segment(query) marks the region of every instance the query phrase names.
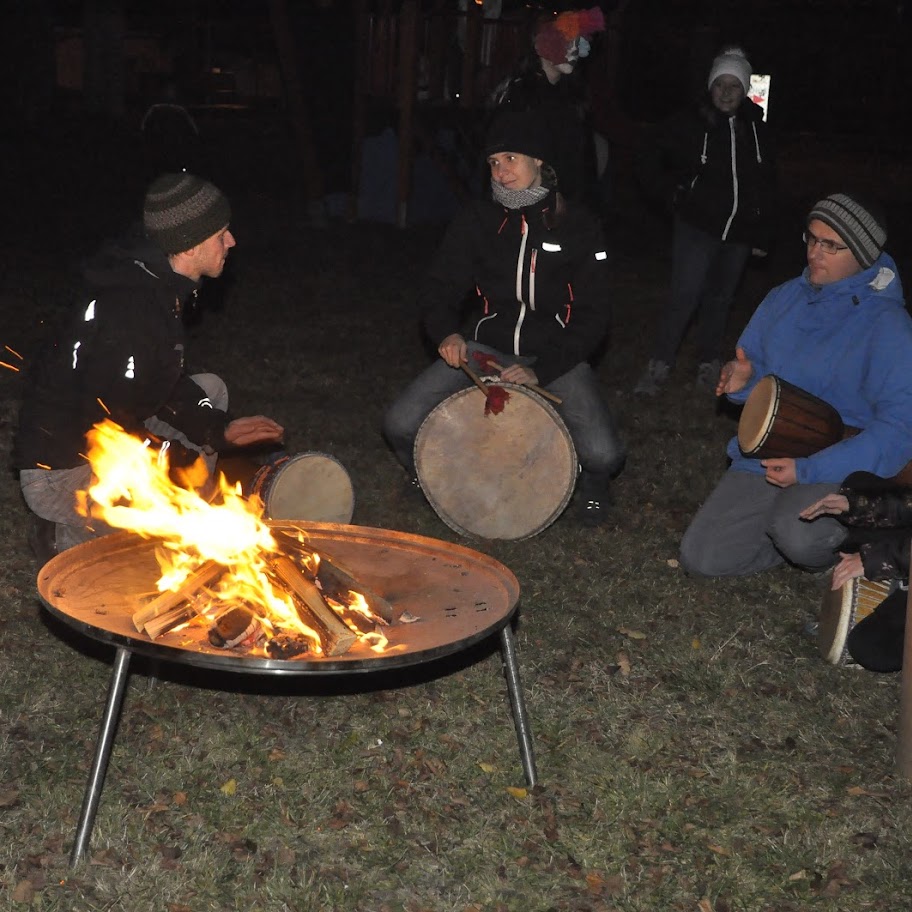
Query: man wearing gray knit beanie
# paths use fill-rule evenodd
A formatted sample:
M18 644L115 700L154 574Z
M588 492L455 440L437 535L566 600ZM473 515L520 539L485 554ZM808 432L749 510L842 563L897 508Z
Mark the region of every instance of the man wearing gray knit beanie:
M809 209L802 237L808 264L801 274L768 292L737 341L734 358L722 367L717 392L743 407L738 433L727 445L730 467L692 521L681 542L680 563L689 573L705 576L735 576L759 572L785 563L818 573L839 564L848 548L847 528L820 506L855 471L891 479L912 464L912 319L907 312L895 261L885 249L887 226L882 206L867 194L843 191L824 196ZM814 436L833 411L852 433Z
M272 419L261 415L228 419L228 386L212 373L189 374L185 368L184 306L196 295L201 279L219 277L235 240L229 228L231 213L226 196L211 183L189 173L160 175L147 190L143 212L144 236L108 241L84 269L82 286L67 322L33 362L20 411L13 456L25 502L33 514L29 543L41 563L60 551L113 530L93 512L92 500L85 496L85 512L79 507L93 477L85 457L87 432L108 417L127 432L168 453L169 466L176 468L202 458L211 474L219 451L256 444L278 445L284 429Z

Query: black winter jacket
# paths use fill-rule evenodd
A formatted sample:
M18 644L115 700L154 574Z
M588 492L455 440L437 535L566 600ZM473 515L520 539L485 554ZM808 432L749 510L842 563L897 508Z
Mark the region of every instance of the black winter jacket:
M163 252L144 239L108 244L85 268L83 288L63 329L46 344L29 371L13 453L13 467L64 469L83 465L87 431L107 416L132 433L144 434L143 420L155 415L183 432L191 441L218 449L224 446L225 413L211 408L199 386L184 371L185 334L180 310L197 288L196 283L174 272Z
M762 119L762 108L745 98L733 117L727 117L715 108L707 97L703 102L677 112L646 135L637 152L635 167L637 179L646 195L667 209L673 210L685 222L715 237L769 251L773 233L776 177L775 152L768 128Z
M470 202L453 220L423 284L420 300L424 328L435 345L454 332L515 356L536 356L534 369L543 387L590 357L606 337L610 316L606 287L607 258L600 224L582 208L568 208L555 227L548 229L546 222L553 217L554 194L550 194L541 204L511 211L490 200ZM465 314L465 296L473 288L476 292Z

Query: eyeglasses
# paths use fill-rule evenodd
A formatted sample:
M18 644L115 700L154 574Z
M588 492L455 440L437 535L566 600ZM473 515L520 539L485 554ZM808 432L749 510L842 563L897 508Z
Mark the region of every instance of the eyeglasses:
M809 249L818 244L824 253L834 255L841 251L849 249L847 245L841 245L831 239L822 238L818 237L808 230L802 233L802 238Z

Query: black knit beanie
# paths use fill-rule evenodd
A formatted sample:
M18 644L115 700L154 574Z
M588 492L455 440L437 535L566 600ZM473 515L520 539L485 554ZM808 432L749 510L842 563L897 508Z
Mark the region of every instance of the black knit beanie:
M149 187L144 201L143 221L146 234L168 255L184 252L198 245L222 229L230 222L231 213L228 201L222 192L211 183L188 173L168 173L160 176Z
M818 219L836 231L863 268L869 268L881 254L887 239L887 226L885 214L882 207L876 200L867 198L857 193L834 193L817 202L808 214L807 221Z
M498 115L486 135L484 153L486 157L500 152L511 152L523 154L550 164L551 152L547 134L538 116L529 111L520 111L508 110Z

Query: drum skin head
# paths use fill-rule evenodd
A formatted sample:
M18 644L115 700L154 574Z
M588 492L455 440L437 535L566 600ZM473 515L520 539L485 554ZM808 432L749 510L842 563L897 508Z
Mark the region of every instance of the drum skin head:
M476 387L459 391L440 403L423 421L416 438L414 452L418 480L433 509L446 524L461 535L487 539L520 540L540 533L562 513L572 495L577 475L577 458L569 432L557 412L543 399L520 385L501 383L510 395L501 413L485 415L485 395Z
M838 590L832 590L828 585L823 597L818 617L818 649L822 658L830 664L837 665L847 661L845 645L849 633L857 623L872 613L876 608L890 593L890 583L861 577L848 580Z
M327 454L309 452L298 454L271 467L254 480L254 492L259 495L265 506L265 515L272 520L302 520L348 524L352 519L354 508L354 491L348 473L338 460Z

